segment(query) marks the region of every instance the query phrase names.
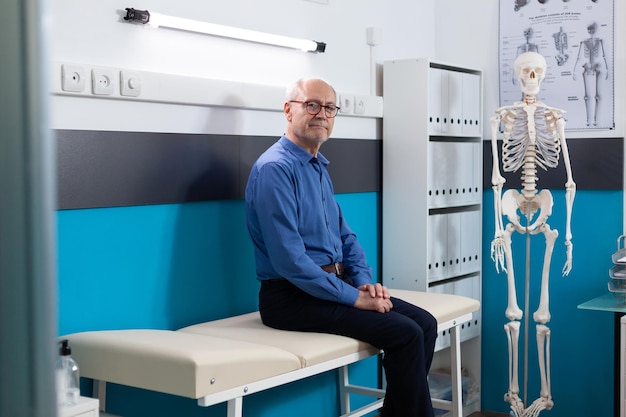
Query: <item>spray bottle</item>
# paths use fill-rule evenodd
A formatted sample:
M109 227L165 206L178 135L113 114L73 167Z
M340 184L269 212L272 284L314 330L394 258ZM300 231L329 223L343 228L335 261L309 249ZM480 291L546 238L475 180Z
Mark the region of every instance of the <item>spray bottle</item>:
M79 377L79 369L77 364L71 355L71 349L68 340L63 340L59 342L60 345L59 356L56 367L57 397L59 406L68 406L76 404L80 396Z

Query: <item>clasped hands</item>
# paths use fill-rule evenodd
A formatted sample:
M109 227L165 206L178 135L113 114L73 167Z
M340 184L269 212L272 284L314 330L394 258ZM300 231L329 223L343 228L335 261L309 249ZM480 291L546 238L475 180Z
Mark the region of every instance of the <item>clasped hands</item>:
M353 307L364 310L372 310L382 313L389 312L393 307L388 289L384 286L378 283L374 284L365 284L358 287L359 295Z

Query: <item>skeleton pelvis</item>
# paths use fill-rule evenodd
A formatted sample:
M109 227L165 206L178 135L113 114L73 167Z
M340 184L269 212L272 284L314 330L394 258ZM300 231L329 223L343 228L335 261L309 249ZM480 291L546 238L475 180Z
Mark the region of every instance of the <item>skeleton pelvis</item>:
M553 200L551 193L547 190L543 190L529 198L520 193L516 190L507 190L502 197L502 209L503 213L514 226L517 231L521 233L530 232L538 232L538 228L545 224L548 217L552 214ZM526 216L526 226L522 226L520 222L521 215Z

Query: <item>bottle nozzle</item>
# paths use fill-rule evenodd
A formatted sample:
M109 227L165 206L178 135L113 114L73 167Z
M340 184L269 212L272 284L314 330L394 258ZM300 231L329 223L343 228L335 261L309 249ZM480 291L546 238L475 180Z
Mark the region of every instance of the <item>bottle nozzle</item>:
M66 356L71 355L71 349L69 345L69 341L66 339L63 340L59 342L61 345L59 352L60 355L62 356Z

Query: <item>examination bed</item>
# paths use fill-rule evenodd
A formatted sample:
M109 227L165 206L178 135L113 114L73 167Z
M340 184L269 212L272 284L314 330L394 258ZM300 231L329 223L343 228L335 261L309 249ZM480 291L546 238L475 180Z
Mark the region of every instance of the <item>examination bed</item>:
M358 417L380 408L384 391L380 388L351 385L348 376L348 365L382 353L367 343L346 337L326 334L282 331L263 326L258 311L238 316L198 324L176 330L139 329L88 331L62 336L69 339L73 355L80 366L81 376L95 380L95 394L100 398L101 410L106 408L106 382L110 382L195 399L201 407L227 402L227 417L239 417L243 416L244 396L332 370L338 369L341 407L341 417ZM438 409L452 410L453 417L462 417L462 394L459 326L470 321L474 312L480 308L479 301L463 296L402 290L390 290L391 294L426 309L437 319L439 332L446 331L450 334L450 354L452 389L452 401L432 399ZM355 410L350 409L350 393L355 393L373 397L372 402Z

